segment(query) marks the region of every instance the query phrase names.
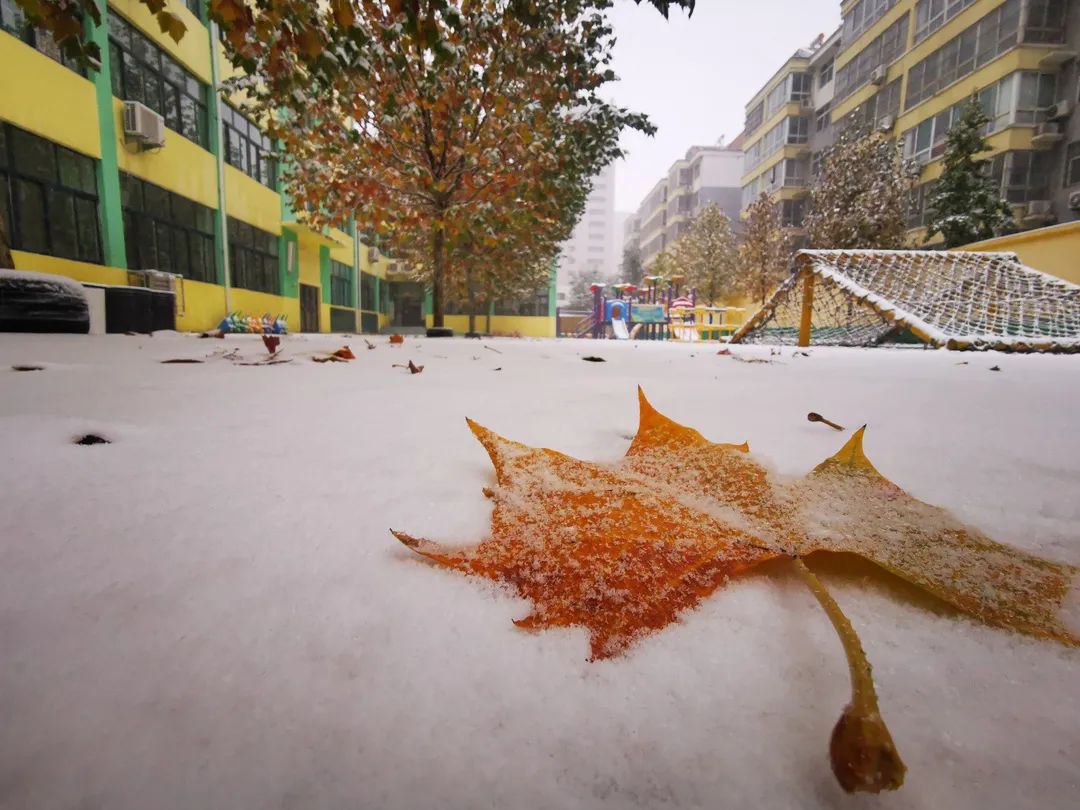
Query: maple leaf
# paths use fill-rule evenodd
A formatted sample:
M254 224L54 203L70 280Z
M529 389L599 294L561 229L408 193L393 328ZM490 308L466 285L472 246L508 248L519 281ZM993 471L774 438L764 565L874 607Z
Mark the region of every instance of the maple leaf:
M616 656L642 635L667 626L735 575L772 558L787 556L824 609L843 644L851 675L852 696L829 740L832 769L844 790L877 792L900 787L906 770L879 711L870 665L851 623L801 557L815 551L856 553L983 622L1072 645L1080 644L1057 615L1079 569L1042 559L991 540L940 509L914 499L875 470L862 449L864 429L857 431L844 447L801 480L777 480L749 454L748 444L716 444L654 410L639 388L640 426L624 460L615 465L596 464L514 442L467 420L494 463L498 487L483 492L494 501L491 537L474 546L449 548L393 530L393 534L414 551L440 564L511 585L534 605L530 615L514 623L525 628L580 626L589 630L592 659Z

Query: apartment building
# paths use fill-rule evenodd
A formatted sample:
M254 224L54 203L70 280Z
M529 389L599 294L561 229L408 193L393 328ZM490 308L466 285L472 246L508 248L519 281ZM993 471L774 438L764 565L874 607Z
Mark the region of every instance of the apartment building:
M569 300L570 288L576 275L584 274L591 279L605 282L616 274L618 266L615 213L615 164L608 164L594 180L593 187L587 199L585 209L569 240L562 245L558 259L557 282L557 299L562 306Z
M150 10L135 0L110 0L102 10L102 24L87 29L101 52L101 68L85 70L63 58L48 33L29 26L13 0L0 0L0 213L17 269L55 274L98 285L131 286L166 283L175 290L177 329L202 331L215 328L228 312L286 314L290 331L376 331L386 326L421 328L430 317L424 289L379 251L373 239L364 244L352 223L346 230L309 228L283 192L270 139L220 87L232 70L201 0L186 0L169 5L187 27L179 44L164 34ZM554 334L554 307L543 318L495 320L493 330Z
M743 184L744 206L763 190L775 194L788 225L800 224L807 183L835 129L853 122L891 134L903 143L904 155L919 166L919 181L908 212L911 243L921 246L930 214L926 203L941 172L946 136L966 100L976 93L991 121L987 128L991 174L1005 199L1013 204L1017 228L1032 228L1076 219L1080 210L1080 115L1073 115L1079 95L1080 5L1062 0L843 0L841 29L818 47L797 51L747 105L746 173Z
M946 135L966 101L975 93L991 121L987 129L991 173L1004 199L1013 204L1015 224L1023 229L1076 219L1080 201L1080 116L1072 115L1077 99L1077 48L1080 41L1080 8L1066 0L856 0L843 3L844 20L841 50L837 57L837 90L833 110L834 122L854 115L903 140L905 156L917 162L921 174L908 215L913 243L922 241L930 213L926 205L935 181L941 174Z
M671 246L688 230L697 214L708 205L715 203L731 218L734 228L738 231L740 200L739 180L742 174L743 156L741 136L731 143L690 147L683 158L674 162L667 172L648 193L633 216L628 219L631 237L635 236L646 268L650 267L657 255Z
M780 210L783 223L797 232L802 226L810 184L819 167L820 156L834 141L832 110L835 92L835 60L840 49L841 33L839 29L828 37L820 36L806 48L797 50L762 87L747 104L744 134L744 174L741 180L741 207L743 211L763 193L769 194Z

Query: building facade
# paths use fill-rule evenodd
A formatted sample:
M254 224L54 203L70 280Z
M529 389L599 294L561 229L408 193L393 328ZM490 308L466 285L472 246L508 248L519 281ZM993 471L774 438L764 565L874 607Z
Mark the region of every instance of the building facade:
M615 167L613 163L605 167L594 180L592 189L587 199L584 211L569 240L562 245L558 260L557 283L557 300L560 305L565 305L569 299L571 286L575 277L583 274L591 281L606 282L617 273L618 264L615 227Z
M14 0L0 0L0 213L18 269L51 273L94 284L140 286L156 270L176 288L177 329L202 331L215 328L228 312L286 315L290 331L377 332L380 328L424 326L425 292L370 240L365 245L351 224L346 230L308 228L292 209L283 191L269 139L220 88L233 71L199 0L176 2L169 8L182 18L187 30L179 44L163 34L151 11L135 0L109 0L99 27L88 23L88 34L101 50L101 69L82 69L64 59L47 33L28 27ZM125 120L125 101L141 103L164 123L163 142L150 149L130 138L131 120ZM522 324L502 324L505 331L526 331ZM548 331L554 335L554 317L546 317Z
M808 47L795 52L754 96L747 105L744 135L744 174L742 178L741 205L743 212L763 193L769 194L780 210L782 223L800 237L810 184L817 171L819 156L834 140L831 110L835 91L835 60L840 44L840 30L827 37L821 36Z
M987 128L990 170L1003 198L1012 204L1016 228L1027 229L1076 220L1080 211L1080 115L1074 114L1080 91L1077 53L1080 48L1080 5L1066 0L842 0L842 28L818 46L797 52L747 105L746 173L743 179L743 207L764 190L775 195L786 223L798 227L804 211L808 184L836 129L854 122L901 140L905 156L918 167L919 179L907 212L911 244L922 245L930 215L926 202L941 171L947 133L971 94L976 94L991 121Z
M634 239L640 250L644 267L648 269L659 254L672 246L689 228L700 211L711 204L716 204L731 218L734 231L739 229L740 190L739 185L744 158L740 138L727 145L692 146L681 159L674 162L665 176L659 180L627 222L624 240Z

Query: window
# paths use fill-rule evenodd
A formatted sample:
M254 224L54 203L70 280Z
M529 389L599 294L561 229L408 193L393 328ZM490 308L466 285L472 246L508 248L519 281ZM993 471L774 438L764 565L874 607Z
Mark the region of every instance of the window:
M360 276L360 308L364 310L373 311L387 311L385 310L380 310L377 294L377 279L374 275L361 271ZM384 292L388 290L388 285L383 284Z
M280 294L279 235L264 231L232 217L228 217L227 222L229 246L231 283L234 287L273 294Z
M764 118L764 102L759 102L747 115L745 125L745 133L748 136L755 131L763 124Z
M790 101L803 101L809 99L812 91L812 78L810 74L802 73L791 74L791 90Z
M843 19L842 42L851 43L862 33L884 16L886 12L895 5L896 0L862 0L851 9Z
M219 107L224 136L224 158L228 164L271 189L276 189L277 177L277 163L271 155L271 143L269 137L262 133L254 123L225 101L221 101Z
M902 55L906 47L908 27L908 15L904 15L895 22L848 62L836 71L836 100L842 100L870 81L872 73L878 68L888 66ZM864 4L871 0L863 0Z
M1066 187L1080 184L1080 141L1069 143L1067 149L1065 163L1065 173L1064 184Z
M330 292L330 305L350 307L354 306L352 287L353 268L339 261L331 261Z
M203 10L203 0L184 0L184 4L193 15L200 20L204 19Z
M827 103L816 111L815 118L815 131L820 132L824 131L830 126L831 120L831 103Z
M1005 53L1017 44L1019 23L1020 0L1008 0L956 37L915 65L909 71L905 109L910 109Z
M0 216L13 249L95 263L102 259L98 211L98 195L94 160L13 126L0 122Z
M787 227L802 227L804 220L806 203L805 199L797 199L795 200L785 200L781 202L781 225Z
M28 45L80 75L85 75L83 70L75 61L64 55L52 36L46 29L33 27L27 23L24 12L15 4L14 0L0 0L0 28L7 31Z
M916 9L916 19L914 37L914 43L920 42L962 11L973 4L976 0L919 0Z
M1064 41L1066 10L1067 5L1066 0L1029 0L1027 10L1027 18L1023 34L1024 42L1047 43L1056 43Z
M815 178L819 177L822 169L823 157L824 152L816 152L811 155L810 169L811 177Z
M128 174L120 173L122 208L128 266L132 269L153 269L179 274L185 278L212 283L217 281L213 220L216 212L191 200Z
M818 88L822 88L833 80L834 70L834 59L830 59L818 69L817 80L817 84Z
M918 185L910 192L905 222L908 229L924 227L928 224L933 214L933 210L928 205L934 189L934 182Z
M1050 166L1052 162L1051 152L1013 151L1000 154L989 161L989 173L1001 191L1002 198L1013 204L1025 203L1034 200L1042 200L1049 199Z
M984 112L990 120L983 134L989 135L1011 125L1031 125L1041 120L1042 109L1052 104L1055 97L1056 76L1030 71L1011 73L978 93L978 98ZM904 133L904 156L926 162L944 155L947 132L961 119L966 99L926 120Z
M807 143L809 135L809 122L807 118L801 117L790 117L785 121L787 134L786 143L791 144L803 144Z
M121 99L139 101L163 116L166 126L203 147L207 147L207 87L170 56L141 33L132 25L110 10L108 16L110 57L112 65L112 94Z

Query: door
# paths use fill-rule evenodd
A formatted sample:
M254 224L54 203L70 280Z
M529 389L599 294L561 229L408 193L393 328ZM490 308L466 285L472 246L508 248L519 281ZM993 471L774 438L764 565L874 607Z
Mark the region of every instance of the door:
M418 296L411 294L406 294L399 298L395 302L397 311L395 320L397 325L405 327L423 326L424 321L422 314L422 302Z
M319 332L319 290L316 286L300 284L300 332Z

